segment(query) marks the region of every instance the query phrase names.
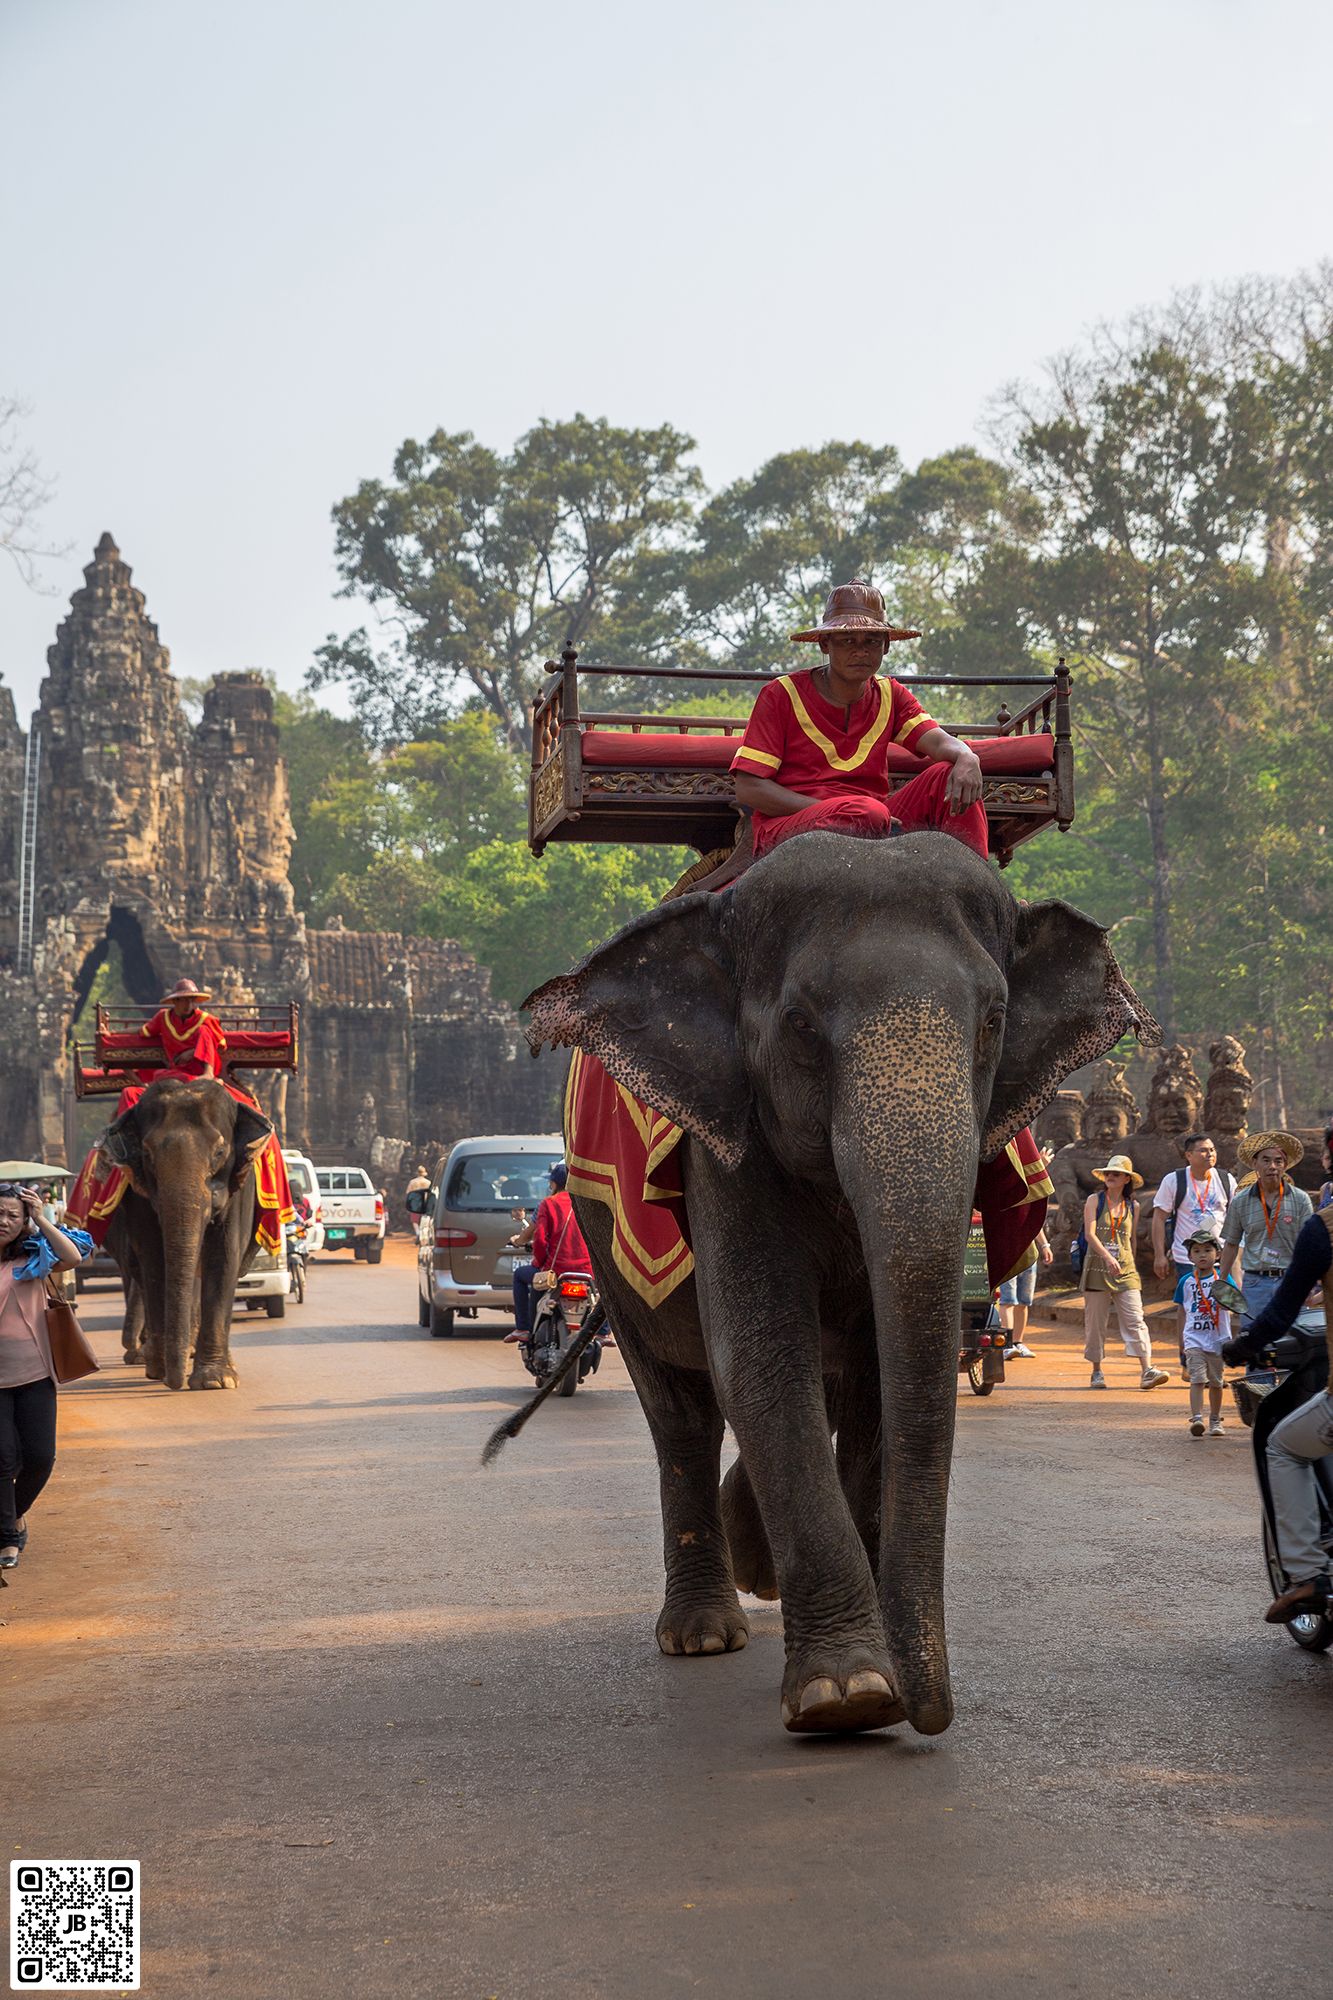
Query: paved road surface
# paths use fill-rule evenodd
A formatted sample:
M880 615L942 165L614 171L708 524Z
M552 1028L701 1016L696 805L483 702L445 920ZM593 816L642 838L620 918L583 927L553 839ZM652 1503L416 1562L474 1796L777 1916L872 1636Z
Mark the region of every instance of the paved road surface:
M775 1608L756 1608L749 1650L723 1659L665 1660L655 1650L659 1526L647 1436L619 1361L609 1355L592 1390L550 1405L490 1474L477 1469L484 1435L524 1394L517 1356L492 1338L439 1343L418 1332L404 1251L376 1271L331 1259L315 1268L309 1303L280 1323L238 1319L239 1392L174 1396L118 1365L62 1396L62 1456L23 1564L0 1601L4 1741L1 1824L12 1854L141 1858L146 1938L144 1992L161 2000L546 1996L950 1996L1252 1994L1285 1974L1303 1994L1329 1990L1333 1659L1309 1658L1257 1620L1264 1599L1244 1435L1196 1444L1185 1435L1183 1388L1142 1395L1128 1385L1091 1397L1069 1334L1053 1335L989 1402L962 1395L952 1517L950 1622L960 1718L945 1738L791 1739L779 1727L780 1628ZM84 1315L112 1360L116 1300L91 1293Z

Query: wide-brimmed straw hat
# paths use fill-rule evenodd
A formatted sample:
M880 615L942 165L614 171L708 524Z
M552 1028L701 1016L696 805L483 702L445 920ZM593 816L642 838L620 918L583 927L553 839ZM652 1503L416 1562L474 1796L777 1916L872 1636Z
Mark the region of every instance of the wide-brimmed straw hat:
M871 584L863 580L854 580L833 589L826 600L822 620L818 626L791 634L793 642L817 642L826 637L851 634L861 634L883 637L887 642L921 637L920 631L894 627L887 622L883 597Z
M1249 1135L1238 1147L1238 1160L1247 1167L1254 1166L1258 1153L1271 1147L1276 1147L1282 1151L1287 1168L1292 1168L1304 1158L1304 1144L1292 1134L1280 1131L1268 1131Z
M1127 1175L1135 1189L1142 1187L1144 1183L1143 1176L1137 1172L1128 1156L1122 1154L1113 1156L1107 1162L1104 1168L1091 1170L1093 1177L1104 1182L1108 1173L1119 1173Z
M210 989L199 987L192 979L184 978L179 980L172 991L163 996L162 1004L167 1005L174 1001L187 999L197 1002L205 1002L213 997Z

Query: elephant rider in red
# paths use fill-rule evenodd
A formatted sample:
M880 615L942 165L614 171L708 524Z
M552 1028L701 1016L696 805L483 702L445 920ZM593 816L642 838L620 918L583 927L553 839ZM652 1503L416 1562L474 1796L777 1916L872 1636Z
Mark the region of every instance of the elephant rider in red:
M181 979L164 1000L158 1011L139 1030L141 1038L158 1044L165 1054L169 1067L180 1075L215 1079L220 1075L222 1053L227 1047L226 1038L217 1019L204 1010L203 1003L212 998L211 991L199 987L191 979Z
M865 581L853 581L832 590L819 626L792 635L795 641L819 644L825 664L784 676L762 688L732 764L737 801L752 811L756 860L780 841L806 831L829 830L869 837L887 835L896 824L904 830L930 827L949 832L984 858L989 851L980 762L967 745L938 726L907 687L878 673L888 643L920 635L887 624L882 595ZM907 748L929 766L894 794L890 811L887 752L893 743Z

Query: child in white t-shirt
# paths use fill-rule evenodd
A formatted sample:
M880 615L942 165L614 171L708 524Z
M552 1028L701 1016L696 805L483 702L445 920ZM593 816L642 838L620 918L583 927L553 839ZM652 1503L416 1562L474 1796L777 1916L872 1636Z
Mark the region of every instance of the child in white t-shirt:
M1191 1271L1179 1280L1174 1296L1183 1313L1183 1350L1189 1378L1190 1434L1197 1439L1206 1435L1203 1409L1205 1385L1208 1391L1211 1418L1206 1431L1211 1438L1225 1436L1222 1409L1224 1366L1221 1349L1231 1334L1231 1316L1226 1307L1211 1297L1217 1283L1221 1244L1212 1230L1199 1229L1187 1239Z

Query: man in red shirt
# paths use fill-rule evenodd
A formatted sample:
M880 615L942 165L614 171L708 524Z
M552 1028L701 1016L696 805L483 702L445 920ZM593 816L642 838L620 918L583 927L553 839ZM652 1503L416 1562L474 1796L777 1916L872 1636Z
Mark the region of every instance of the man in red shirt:
M216 1018L204 1010L203 1003L213 997L207 989L201 989L191 979L181 979L164 999L161 1007L140 1030L140 1037L161 1046L171 1068L184 1075L212 1078L220 1075L222 1054L228 1044Z
M752 811L756 859L784 839L806 831L831 830L873 837L887 834L896 820L904 829L932 827L952 833L984 858L989 848L979 760L967 744L939 727L905 686L878 674L888 643L920 635L888 625L881 593L859 580L831 591L820 626L793 635L794 641L818 643L826 663L771 682L761 690L732 765L737 801ZM890 811L887 751L896 743L924 761L928 767L894 794Z
M516 1266L513 1275L515 1333L507 1337L510 1341L527 1339L531 1335L533 1278L537 1273L549 1271L591 1274L591 1260L566 1188L567 1168L563 1161L555 1163L550 1170L548 1195L538 1205L532 1231L532 1261Z

